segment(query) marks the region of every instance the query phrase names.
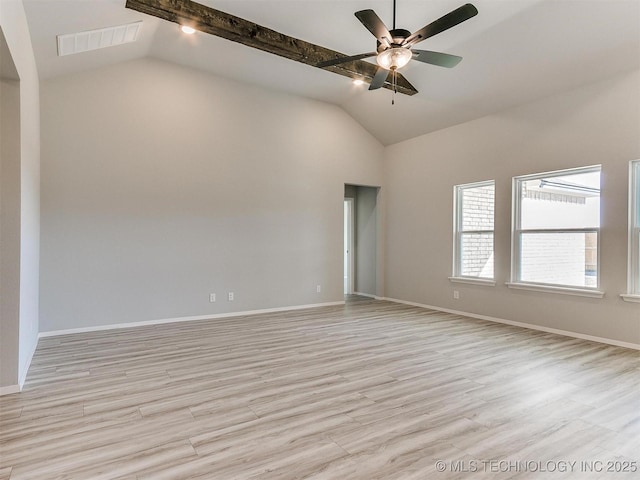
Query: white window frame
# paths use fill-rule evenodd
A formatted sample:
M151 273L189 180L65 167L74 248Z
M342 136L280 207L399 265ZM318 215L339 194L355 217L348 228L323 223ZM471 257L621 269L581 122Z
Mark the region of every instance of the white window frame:
M506 284L511 288L581 296L599 298L604 297L604 292L599 290L601 275L600 261L601 243L600 227L596 228L573 228L521 229L521 206L522 184L527 181L550 177L597 172L602 172L600 164L595 166L581 167L512 177L512 221L511 244L511 281ZM521 237L523 233L596 233L598 238L597 247L597 258L598 286L590 287L524 281L520 280L521 250Z
M495 180L488 180L484 181L457 185L454 186L454 202L453 237L454 241L453 250L453 264L452 269L453 273L449 280L456 283L467 283L495 286ZM462 260L461 256L462 252L462 238L463 234L484 234L489 233L493 234L492 254L494 259L494 278L479 277L473 276L464 276L461 274ZM491 230L462 230L463 209L462 193L467 189L477 188L491 185L494 189L494 228Z
M628 246L628 278L627 287L628 293L621 295L624 300L632 302L640 302L640 222L638 219L639 214L640 191L636 188L640 179L640 160L635 160L630 162L629 171L629 207L628 211L629 215L628 224L629 233Z

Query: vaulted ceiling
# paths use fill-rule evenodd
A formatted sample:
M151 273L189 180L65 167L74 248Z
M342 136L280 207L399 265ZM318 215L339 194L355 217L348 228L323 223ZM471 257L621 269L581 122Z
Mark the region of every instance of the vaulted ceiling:
M394 143L635 69L640 68L640 2L636 0L471 0L480 12L477 16L421 43L420 48L460 55L465 59L455 68L449 69L412 62L401 72L420 92L412 96L398 95L392 107L390 90L367 91L366 86L355 86L348 78L203 33L187 36L181 33L175 24L125 8L125 0L24 0L40 77L54 77L143 57L151 57L203 70L237 81L339 105L385 145ZM390 26L392 22L392 0L243 0L200 0L202 4L233 14L282 33L350 55L375 50L375 40L353 15L355 11L371 8ZM138 40L133 43L62 57L57 57L56 36L139 21L144 21ZM465 0L397 0L397 27L414 31L463 4Z

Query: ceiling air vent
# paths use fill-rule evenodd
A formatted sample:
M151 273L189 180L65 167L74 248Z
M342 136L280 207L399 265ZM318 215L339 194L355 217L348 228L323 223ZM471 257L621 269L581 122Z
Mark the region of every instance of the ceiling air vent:
M58 56L62 56L84 52L133 42L136 40L142 24L142 20L134 23L71 34L57 35Z

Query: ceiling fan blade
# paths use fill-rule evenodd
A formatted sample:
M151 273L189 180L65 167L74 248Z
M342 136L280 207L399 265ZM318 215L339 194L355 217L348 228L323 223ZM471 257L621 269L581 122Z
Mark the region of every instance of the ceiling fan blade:
M462 57L438 52L419 50L411 50L414 55L413 59L425 63L453 69L462 59Z
M355 15L360 21L378 40L381 43L389 46L392 41L392 37L388 29L382 21L374 11L370 9L355 12Z
M438 19L419 30L414 33L405 40L404 45L414 45L430 37L440 33L461 23L473 17L478 14L478 11L474 5L470 4L465 4Z
M339 57L331 60L321 62L315 65L317 68L322 68L352 61L359 60L370 57L376 56L378 52L369 52L367 53L350 56Z
M373 90L381 88L384 84L387 78L389 71L381 67L378 67L377 71L369 87L369 90Z

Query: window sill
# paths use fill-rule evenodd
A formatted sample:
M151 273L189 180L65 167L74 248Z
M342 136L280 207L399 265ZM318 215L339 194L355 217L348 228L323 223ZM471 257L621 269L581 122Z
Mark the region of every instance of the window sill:
M453 283L471 284L478 285L491 286L495 286L496 284L495 280L479 278L467 277L449 277L449 280Z
M578 296L594 298L603 298L605 293L605 292L593 289L553 286L525 283L507 282L506 285L510 288L524 290L543 292Z
M621 294L620 296L624 301L629 302L640 303L640 294Z

